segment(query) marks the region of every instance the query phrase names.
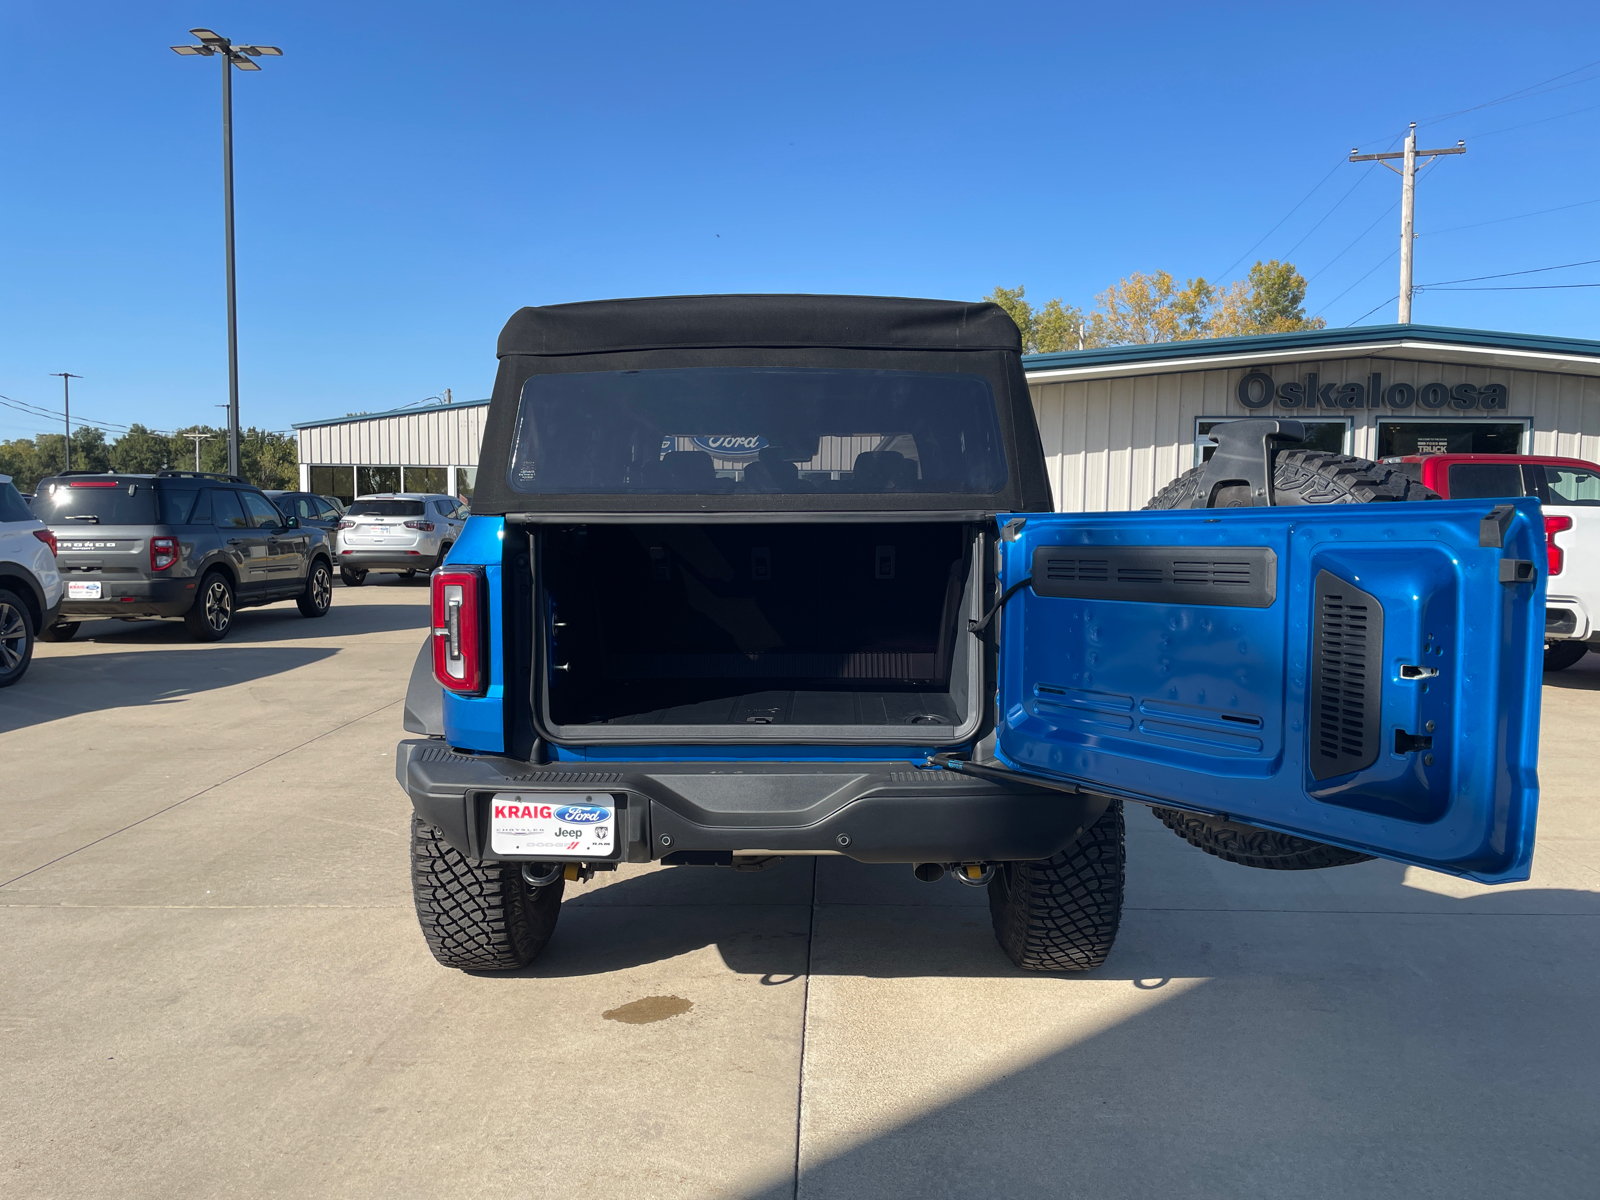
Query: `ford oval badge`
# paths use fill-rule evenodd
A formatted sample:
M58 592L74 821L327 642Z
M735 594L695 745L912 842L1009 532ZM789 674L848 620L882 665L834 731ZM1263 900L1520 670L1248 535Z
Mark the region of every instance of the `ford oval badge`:
M594 823L603 821L609 818L610 810L605 808L585 806L566 806L555 809L555 820L565 823Z

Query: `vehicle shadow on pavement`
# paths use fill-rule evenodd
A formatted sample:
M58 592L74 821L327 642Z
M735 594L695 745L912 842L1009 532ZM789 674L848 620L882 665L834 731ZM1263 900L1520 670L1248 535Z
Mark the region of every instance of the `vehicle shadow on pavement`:
M783 1178L753 1200L971 1196L1415 1197L1592 1196L1600 1162L1600 1040L1594 1033L1594 998L1600 987L1600 894L1564 889L1505 891L1457 899L1404 887L1405 868L1387 864L1364 898L1377 911L1130 909L1111 959L1103 970L952 995L948 984L922 984L931 938L903 941L904 926L852 939L820 922L812 961L799 1179ZM900 982L851 981L849 975L896 976Z
M1543 685L1569 690L1600 691L1600 655L1592 652L1572 666L1560 671L1546 672L1543 676Z
M385 604L340 606L336 603L325 616L312 619L301 616L292 603L242 610L236 614L234 626L224 642L210 644L219 648L230 645L359 637L368 634L415 630L420 641L426 629L429 615L426 605ZM70 645L89 643L113 645L197 645L180 620L104 620L85 623ZM49 643L38 648L48 657Z
M177 702L190 696L287 672L333 656L337 649L313 647L254 647L223 644L203 648L173 649L157 655L137 651L37 656L23 684L0 693L0 732L8 732L83 713Z

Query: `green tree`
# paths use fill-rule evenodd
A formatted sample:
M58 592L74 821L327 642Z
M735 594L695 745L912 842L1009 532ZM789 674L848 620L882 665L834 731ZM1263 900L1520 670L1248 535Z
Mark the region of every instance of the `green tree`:
M1082 309L1064 303L1058 298L1049 299L1038 311L1026 299L1024 286L1013 289L997 287L984 300L1001 306L1019 327L1024 353L1052 352L1078 348L1079 333L1084 324Z
M130 473L153 473L171 465L170 438L153 433L141 424L136 423L112 445L110 463L113 470Z

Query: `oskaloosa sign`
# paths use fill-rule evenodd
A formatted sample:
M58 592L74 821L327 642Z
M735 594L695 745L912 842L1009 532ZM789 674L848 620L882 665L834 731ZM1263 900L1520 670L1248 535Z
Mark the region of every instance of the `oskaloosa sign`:
M1307 373L1302 380L1277 383L1263 371L1251 371L1242 378L1236 391L1239 402L1248 409L1259 410L1275 403L1282 408L1349 410L1367 408L1507 412L1509 395L1505 384L1476 385L1464 383L1452 386L1438 381L1417 386L1407 383L1393 383L1385 387L1381 373L1372 373L1365 384L1358 382L1320 384L1318 373Z

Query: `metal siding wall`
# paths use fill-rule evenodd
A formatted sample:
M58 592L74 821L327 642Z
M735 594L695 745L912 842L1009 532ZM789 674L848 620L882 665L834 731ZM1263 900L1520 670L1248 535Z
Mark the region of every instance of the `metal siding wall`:
M375 418L353 418L349 421L297 431L298 460L305 465L477 466L487 405L461 405L453 408Z
M1236 401L1236 389L1249 367L1221 369L1030 383L1057 510L1088 512L1140 508L1163 487L1192 466L1196 419L1250 416ZM1512 396L1506 418L1530 421L1526 453L1566 455L1600 462L1600 377L1399 359L1351 358L1274 364L1264 368L1277 384L1317 373L1320 384L1367 381L1372 372L1382 373L1385 387L1393 383L1506 383ZM1306 419L1351 417L1350 453L1370 458L1377 452L1377 421L1409 415L1390 409L1317 410ZM1414 408L1408 414L1449 420L1452 411ZM1289 410L1266 410L1273 415L1290 416ZM1481 420L1485 417L1457 415L1458 420Z

